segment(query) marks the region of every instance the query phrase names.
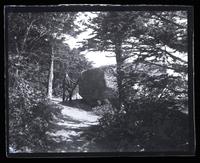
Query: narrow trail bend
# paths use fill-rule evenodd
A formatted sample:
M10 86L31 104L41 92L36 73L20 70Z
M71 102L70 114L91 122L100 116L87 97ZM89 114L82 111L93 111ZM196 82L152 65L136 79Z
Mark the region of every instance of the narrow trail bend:
M91 145L81 134L91 126L93 125L97 125L99 116L98 116L91 111L86 111L82 109L73 107L66 106L61 104L61 99L55 98L53 98L52 101L55 104L61 109L61 115L57 117L58 116L54 116L54 118L52 122L52 129L51 131L47 133L50 140L52 140L52 146L49 152L89 152L87 151L92 152L90 147Z

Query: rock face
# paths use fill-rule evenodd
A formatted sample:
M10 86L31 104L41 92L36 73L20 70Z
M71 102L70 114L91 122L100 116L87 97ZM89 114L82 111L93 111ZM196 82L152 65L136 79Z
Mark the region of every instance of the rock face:
M86 71L82 72L79 82L79 93L85 101L91 104L95 104L97 101L101 101L109 98L113 98L111 97L114 96L115 85L114 76L109 72L102 68L93 68L95 69L90 69Z

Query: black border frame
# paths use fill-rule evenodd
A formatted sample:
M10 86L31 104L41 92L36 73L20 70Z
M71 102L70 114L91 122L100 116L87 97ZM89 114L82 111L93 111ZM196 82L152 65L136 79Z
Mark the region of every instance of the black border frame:
M37 157L42 158L66 158L99 157L152 157L159 156L157 157L170 156L194 156L196 149L195 122L194 97L194 51L194 25L193 27L194 21L194 12L192 6L184 5L140 5L129 5L125 6L119 5L110 5L78 5L56 6L22 6L4 6L4 37L5 41L4 46L5 49L4 54L4 62L5 60L4 68L5 68L4 72L6 79L4 82L5 86L5 98L6 102L5 115L6 119L5 123L6 127L5 133L6 137L6 156L10 158L33 158ZM61 12L94 11L135 11L133 10L154 11L167 11L184 10L188 12L188 93L189 115L190 143L189 152L102 152L76 153L72 152L64 153L9 153L8 145L9 145L8 135L9 131L8 124L9 121L8 116L8 88L7 84L9 80L8 79L8 73L7 68L8 56L7 51L8 47L7 40L8 40L7 35L7 14L10 12Z

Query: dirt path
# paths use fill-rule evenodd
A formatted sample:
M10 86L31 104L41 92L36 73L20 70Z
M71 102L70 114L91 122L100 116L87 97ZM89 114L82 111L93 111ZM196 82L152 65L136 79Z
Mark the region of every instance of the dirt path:
M86 111L78 108L66 106L61 104L60 105L61 99L57 99L55 98L51 100L54 104L58 105L61 110L61 114L59 117L55 116L53 121L52 122L52 128L51 132L48 132L49 139L52 140L52 146L49 152L86 152L91 151L90 147L89 146L90 142L87 141L81 134L91 126L93 125L97 125L99 116L95 115L94 113L90 111Z

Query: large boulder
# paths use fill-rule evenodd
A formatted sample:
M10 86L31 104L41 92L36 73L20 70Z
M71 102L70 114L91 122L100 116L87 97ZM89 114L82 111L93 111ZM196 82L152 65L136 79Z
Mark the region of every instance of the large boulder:
M115 78L113 74L109 69L110 68L94 68L82 72L79 82L79 93L85 101L95 105L95 101L96 102L102 101L106 99L113 98L115 95L116 85Z
M117 90L116 71L116 66L115 66L110 65L98 68L93 68L82 72L81 75L79 83L79 93L83 100L89 103L89 104L96 105L99 100L101 104L101 102L106 100L107 98L112 104L113 102L111 101L117 102ZM126 72L141 73L146 73L152 75L156 75L165 74L166 70L157 66L153 65L144 64L140 63L138 64L126 63L124 67L124 71Z

